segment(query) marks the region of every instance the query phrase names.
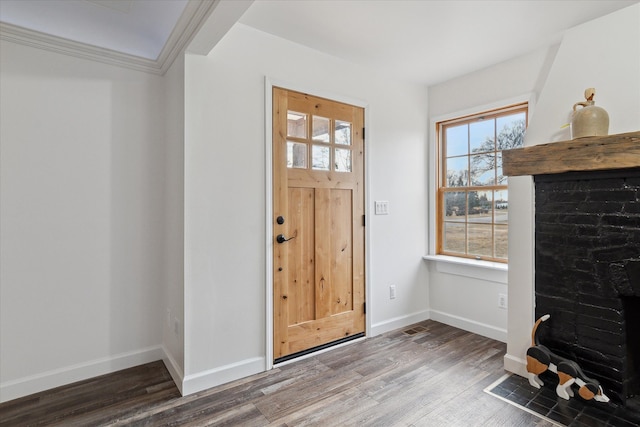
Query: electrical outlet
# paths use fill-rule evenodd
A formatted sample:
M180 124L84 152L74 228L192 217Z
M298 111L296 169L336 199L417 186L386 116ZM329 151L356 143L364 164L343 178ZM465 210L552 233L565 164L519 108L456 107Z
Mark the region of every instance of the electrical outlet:
M390 285L389 288L389 295L390 299L395 299L396 297L396 286L394 285Z
M506 309L508 305L508 299L506 294L499 294L498 297L498 307L504 309Z

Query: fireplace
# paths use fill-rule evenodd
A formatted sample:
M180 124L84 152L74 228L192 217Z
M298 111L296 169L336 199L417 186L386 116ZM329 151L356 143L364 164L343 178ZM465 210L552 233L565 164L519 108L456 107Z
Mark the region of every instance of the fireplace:
M512 150L503 153L505 176L533 175L535 184L535 318L549 313L552 318L540 327L538 334L541 342L556 354L578 362L587 376L597 379L601 383L606 394L628 414L640 417L640 131L626 134L585 138Z
M536 318L549 313L551 318L540 330L539 336L542 343L561 356L577 361L588 376L598 379L611 400L640 411L640 168L599 172L553 174L535 176L535 282Z

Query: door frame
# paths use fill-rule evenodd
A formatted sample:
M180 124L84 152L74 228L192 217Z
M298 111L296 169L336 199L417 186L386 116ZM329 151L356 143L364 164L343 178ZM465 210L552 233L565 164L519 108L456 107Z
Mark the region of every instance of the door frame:
M265 312L265 346L266 350L265 365L265 370L273 370L273 317L274 313L273 302L273 193L272 185L273 181L272 145L273 123L273 87L279 87L284 89L308 94L356 106L364 109L364 117L365 129L369 125L369 111L368 104L364 101L312 88L306 85L295 84L275 80L265 76L265 83L265 221L265 299L266 303ZM364 258L365 262L365 300L367 304L367 309L365 315L365 338L369 336L371 328L371 316L372 306L370 297L370 251L369 247L370 237L370 212L368 200L370 200L369 155L368 142L370 133L368 128L364 136L364 183L365 187L364 198L364 209L366 221L365 232ZM362 338L338 345L332 348L357 342ZM307 357L317 354L324 350L309 354ZM292 360L300 360L306 356L302 356ZM278 365L288 363L284 362Z

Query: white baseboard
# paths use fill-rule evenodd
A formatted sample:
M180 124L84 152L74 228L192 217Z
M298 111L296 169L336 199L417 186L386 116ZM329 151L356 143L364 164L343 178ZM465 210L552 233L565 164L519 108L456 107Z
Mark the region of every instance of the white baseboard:
M430 318L433 320L471 332L493 339L507 343L507 330L458 316L435 310L430 310Z
M266 359L263 357L257 357L201 372L194 374L186 375L183 380L181 390L183 396L189 395L197 392L223 384L232 381L266 371Z
M410 325L429 319L429 310L425 310L419 312L394 318L372 325L370 333L368 336L372 337L384 333L397 329L403 328Z
M173 380L182 395L182 390L184 378L184 374L182 369L165 346L162 347L163 353L163 357L162 359Z
M13 380L0 383L0 402L4 402L60 386L106 374L163 359L165 353L160 345L138 350L65 367Z
M523 377L527 377L526 362L525 360L514 356L509 354L506 354L503 359L504 361L504 369L508 371Z
M154 346L135 351L124 353L58 369L10 381L0 383L0 403L49 389L159 360L163 360L172 378L183 395L187 395L265 371L266 363L265 357L257 357L198 373L185 376L179 366L168 351L163 346ZM506 330L433 310L425 310L419 312L391 319L372 325L369 336L374 336L430 319L444 323L504 342L506 341ZM507 354L504 358L505 369L526 377L526 361Z

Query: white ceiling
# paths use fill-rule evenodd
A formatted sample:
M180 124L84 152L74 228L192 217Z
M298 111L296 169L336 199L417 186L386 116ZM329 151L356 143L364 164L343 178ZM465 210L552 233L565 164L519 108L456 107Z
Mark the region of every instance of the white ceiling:
M62 38L153 60L158 57L185 8L188 0L4 0L0 0L0 21Z
M256 0L240 19L241 23L397 78L425 84L434 84L508 59L558 41L566 29L638 2L639 0L503 0L494 1L474 0L411 0ZM21 28L149 60L156 60L172 38L171 34L175 27L177 32L194 31L194 26L176 26L185 15L196 13L195 5L206 4L212 16L224 9L212 0L0 0L0 21ZM221 0L221 4L234 2L238 0Z
M638 2L634 1L594 0L543 0L527 1L521 0L471 1L342 0L291 1L287 0L257 0L240 19L242 23L312 48L409 81L433 84L492 65L558 41L564 30Z

